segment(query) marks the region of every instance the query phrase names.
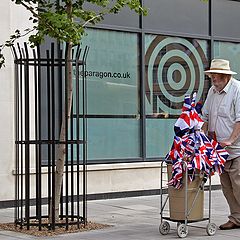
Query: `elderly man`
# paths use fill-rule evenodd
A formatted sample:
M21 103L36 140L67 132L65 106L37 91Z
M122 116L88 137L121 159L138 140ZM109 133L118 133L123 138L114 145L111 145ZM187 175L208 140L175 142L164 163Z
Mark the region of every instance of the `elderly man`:
M233 78L232 75L237 73L230 70L229 61L222 59L214 59L211 63L210 69L204 72L210 77L212 82L212 86L209 91L202 110L203 119L205 123L203 129L209 133L209 135L219 142L221 146L225 148L230 154L225 165L224 172L220 175L220 179L223 193L228 203L230 211L229 220L218 227L222 230L227 230L236 228L240 228L240 82Z

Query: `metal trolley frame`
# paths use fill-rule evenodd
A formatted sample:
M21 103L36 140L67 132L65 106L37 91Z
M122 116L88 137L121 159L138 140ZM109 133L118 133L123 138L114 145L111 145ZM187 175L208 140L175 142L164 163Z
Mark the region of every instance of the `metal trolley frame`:
M165 193L163 186L163 169L168 169L164 167L164 163L168 164L172 162L164 161L161 164L160 188L160 210L161 222L159 227L159 231L162 235L166 235L169 233L170 229L170 225L168 221L178 222L177 223L177 233L178 237L183 238L185 238L188 234L188 227L189 223L192 223L202 221L208 221L208 223L206 227L206 231L209 236L211 236L215 235L217 228L216 224L211 222L211 175L209 178L209 201L208 216L204 217L200 220L190 220L188 219L191 212L194 207L195 203L200 191L204 189L204 185L206 181L203 179L198 189L194 198L191 206L187 206L189 205L188 200L188 173L187 164L184 160L183 163L183 168L185 172L185 177L184 175L185 180L184 203L184 219L180 220L176 220L169 217L164 216L164 211L167 203L169 199L169 195L167 191L167 196L165 200L163 200L163 196Z

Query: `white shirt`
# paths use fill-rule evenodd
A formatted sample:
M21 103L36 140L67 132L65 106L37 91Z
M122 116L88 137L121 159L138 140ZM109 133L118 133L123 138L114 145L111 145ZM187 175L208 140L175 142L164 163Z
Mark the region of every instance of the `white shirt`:
M205 102L202 111L202 119L206 122L208 122L208 130L216 133L217 141L220 142L226 140L228 140L233 131L234 125L236 122L240 121L240 82L233 78L231 79L222 91L220 92L217 91L214 86L210 88ZM228 151L230 155L228 159L231 159L240 156L240 136L231 146L227 147L227 151Z

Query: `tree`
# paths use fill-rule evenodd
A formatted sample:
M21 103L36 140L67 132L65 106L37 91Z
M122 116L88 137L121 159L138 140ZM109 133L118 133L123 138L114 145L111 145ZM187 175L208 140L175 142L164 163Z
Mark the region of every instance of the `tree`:
M72 67L71 63L72 55L72 48L80 42L85 33L86 26L90 24L96 24L103 20L106 14L117 14L125 7L127 7L139 14L147 15L147 10L141 6L141 0L11 0L16 4L21 5L27 9L31 14L29 20L33 23L33 27L30 29L28 28L22 33L17 29L4 44L0 45L0 68L4 66L5 60L2 50L6 47L11 47L16 40L26 35L29 35L29 44L33 47L43 42L46 36L67 44L67 58L65 68L67 72L66 76L67 79L68 113L63 112L63 117L66 113L69 122L72 105L72 100L73 96L72 85ZM58 144L57 156L55 162L56 167L55 168L55 201L53 207L50 209L55 209L55 213L50 216L55 216L55 220L58 221L59 217L59 206L65 159L65 144ZM65 133L65 125L66 127L65 116L61 124L59 140L64 142L66 138ZM93 11L86 8L86 4L94 5L97 10Z

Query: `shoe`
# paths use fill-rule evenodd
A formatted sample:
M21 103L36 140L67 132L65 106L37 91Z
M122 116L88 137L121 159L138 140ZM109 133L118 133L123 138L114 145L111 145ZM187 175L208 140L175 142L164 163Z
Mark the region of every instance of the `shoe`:
M240 228L240 226L237 225L229 220L228 222L219 226L219 229L224 230L228 230L238 228Z

